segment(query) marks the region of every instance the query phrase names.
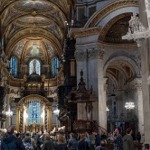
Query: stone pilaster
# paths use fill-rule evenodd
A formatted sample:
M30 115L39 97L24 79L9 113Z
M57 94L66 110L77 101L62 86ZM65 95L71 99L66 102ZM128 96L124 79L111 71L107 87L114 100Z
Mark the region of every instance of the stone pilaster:
M16 111L16 129L18 133L19 131L19 108L17 108Z
M134 101L136 101L137 108L138 122L138 129L143 136L144 132L144 115L143 104L143 100L142 85L142 79L140 78L135 78L131 83L131 87L135 89L136 89L136 98L138 98Z
M138 128L141 134L143 135L144 133L144 120L143 105L143 99L142 90L141 83L137 83L137 89L138 103Z
M98 122L100 126L106 129L107 129L107 119L106 104L106 87L105 89L107 78L104 78L104 74L103 69L104 63L103 59L104 55L104 51L100 49L98 51L98 55L97 55L98 57L97 62L98 60L97 64L98 62L97 68L98 66L97 70L98 68Z
M141 72L142 78L142 84L143 98L143 102L144 118L144 133L145 141L146 143L150 143L150 111L150 86L147 81L148 78L150 74L150 46L149 48L150 40L144 39L142 40L141 41L141 45L140 49L141 55L141 64L142 74ZM145 27L147 28L148 26L148 21L146 13L145 2L145 0L139 0L139 8L140 16L140 20Z
M141 48L140 46L141 52L141 62L142 74L141 72L142 76L142 84L143 98L143 102L144 118L144 133L145 141L146 143L150 143L150 119L147 118L150 118L150 86L148 82L148 80L150 73L150 50L149 46L148 46L150 42L149 39L147 40L143 40L142 43Z
M47 113L48 117L47 120L48 118L48 129L49 131L52 130L52 107L50 105L47 110L48 114Z

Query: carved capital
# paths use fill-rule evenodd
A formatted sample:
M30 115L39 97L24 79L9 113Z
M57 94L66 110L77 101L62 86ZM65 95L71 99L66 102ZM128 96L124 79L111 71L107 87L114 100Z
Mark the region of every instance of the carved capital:
M99 50L98 53L98 57L99 59L103 59L104 57L105 52L103 50Z
M97 52L97 55L96 55L98 59L103 59L105 54L104 47L100 47L102 48L98 48L94 50Z
M88 52L88 58L91 59L95 59L97 56L97 50L95 49L90 49Z
M83 29L79 29L75 31L74 30L72 34L74 37L75 38L87 37L87 36L99 34L99 33L101 30L101 28L99 27L94 27L86 29L81 28Z
M76 51L75 54L76 60L81 61L83 61L87 59L103 59L104 57L105 51L104 53L104 48L98 48L100 49L94 48L90 49L85 50L87 51L81 51L83 52Z
M76 51L75 53L75 57L77 61L83 61L87 59L87 52L82 52Z

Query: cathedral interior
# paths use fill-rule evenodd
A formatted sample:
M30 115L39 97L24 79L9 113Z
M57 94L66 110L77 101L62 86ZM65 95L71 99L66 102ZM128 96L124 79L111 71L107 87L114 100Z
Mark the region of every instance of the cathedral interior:
M122 38L125 36L135 35L133 31L142 32L141 28L136 29L131 23L131 18L136 18L148 29L150 14L145 11L146 7L150 7L145 1L141 0L0 0L0 128L5 128L11 125L15 126L16 130L20 132L31 131L51 130L56 126L58 127L65 126L68 132L94 129L99 131L102 130L111 131L118 126L124 131L127 127L132 127L136 132L140 131L144 140L150 142L150 78L149 76L150 68L149 55L150 57L149 36L145 35L138 38L138 34L129 38Z

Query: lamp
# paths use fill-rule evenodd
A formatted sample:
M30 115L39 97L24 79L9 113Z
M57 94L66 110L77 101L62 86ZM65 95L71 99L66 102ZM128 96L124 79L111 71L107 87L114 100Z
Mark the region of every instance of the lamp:
M10 104L7 111L2 111L2 113L9 117L13 116L13 113L10 109Z
M129 110L131 110L135 108L135 106L134 102L126 102L124 107Z
M60 111L57 107L53 112L54 114L58 116L60 112Z

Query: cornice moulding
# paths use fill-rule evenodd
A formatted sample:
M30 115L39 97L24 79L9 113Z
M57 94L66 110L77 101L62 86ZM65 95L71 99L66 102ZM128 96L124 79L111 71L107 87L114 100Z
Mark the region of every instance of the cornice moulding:
M76 28L74 31L72 30L71 36L72 34L74 38L79 38L87 36L95 35L100 33L101 29L100 27L91 27L93 28L83 29L85 28L80 28L76 30Z

